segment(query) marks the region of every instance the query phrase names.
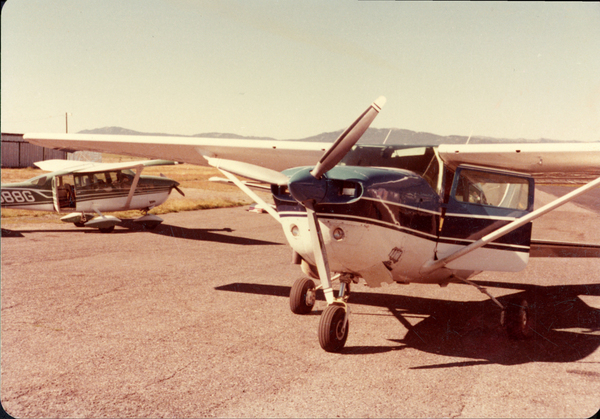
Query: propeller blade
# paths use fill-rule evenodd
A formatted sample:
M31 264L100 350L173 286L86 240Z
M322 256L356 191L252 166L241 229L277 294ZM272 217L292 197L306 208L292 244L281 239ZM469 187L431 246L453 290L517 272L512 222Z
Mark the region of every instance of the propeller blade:
M282 173L274 170L251 164L237 161L224 159L205 157L210 165L216 168L251 179L280 186L288 184L288 177Z
M365 112L352 124L348 127L325 153L320 160L311 173L315 178L320 179L322 175L339 163L341 160L360 138L368 128L386 102L386 98L382 96L373 102Z
M175 185L174 189L183 196L185 197L185 195L183 191L179 188L176 186Z

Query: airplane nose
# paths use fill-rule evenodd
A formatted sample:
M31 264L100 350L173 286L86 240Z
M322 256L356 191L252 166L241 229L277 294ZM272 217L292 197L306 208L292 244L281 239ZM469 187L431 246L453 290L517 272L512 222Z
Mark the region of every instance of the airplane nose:
M185 195L183 191L178 187L180 184L179 182L175 181L174 180L171 186L171 190L174 189L183 196L185 197Z
M300 203L304 203L312 199L316 203L320 202L325 198L327 191L327 183L326 178L316 179L310 172L311 168L309 168L298 171L289 179L288 186L289 191L293 198Z

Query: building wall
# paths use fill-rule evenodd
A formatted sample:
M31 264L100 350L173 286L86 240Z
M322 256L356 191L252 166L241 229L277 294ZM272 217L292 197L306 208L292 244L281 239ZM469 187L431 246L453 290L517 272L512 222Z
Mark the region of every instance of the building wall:
M20 142L6 141L5 142L3 138L1 145L1 152L0 150L1 158L1 167L11 168L15 167L19 167L20 146Z

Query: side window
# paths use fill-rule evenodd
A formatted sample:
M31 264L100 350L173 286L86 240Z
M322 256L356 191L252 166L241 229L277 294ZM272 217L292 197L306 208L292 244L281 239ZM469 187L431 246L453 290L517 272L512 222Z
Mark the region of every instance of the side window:
M93 174L83 174L79 175L76 175L74 179L75 183L75 186L79 188L89 188L91 189L96 182L97 182L97 180Z
M112 172L110 174L112 181L112 186L115 188L120 188L127 189L131 187L133 177L128 170Z
M96 173L94 176L94 183L101 187L107 186L106 185L106 181L105 174L103 173Z
M455 200L467 203L522 210L527 210L529 205L529 179L525 177L514 176L514 175L481 171L469 169L462 169L459 173L454 193Z

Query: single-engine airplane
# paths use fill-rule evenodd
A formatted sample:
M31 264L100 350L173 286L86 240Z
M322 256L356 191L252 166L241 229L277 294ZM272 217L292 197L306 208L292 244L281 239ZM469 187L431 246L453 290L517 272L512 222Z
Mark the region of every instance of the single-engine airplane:
M50 147L158 157L216 167L231 181L250 196L281 224L286 238L293 250L293 260L307 276L292 284L289 303L293 313L308 314L314 307L316 290L322 288L328 305L321 315L318 334L321 347L328 352L341 351L348 337L350 284L364 280L368 286L379 286L383 283L429 283L444 286L454 282L471 284L486 294L501 308L501 320L510 336L521 339L531 334L529 309L526 301L518 300L504 306L483 287L469 279L483 271L519 271L526 267L533 244L531 239L532 221L600 184L600 143L562 144L475 144L416 147L356 144L386 102L381 96L331 144L288 141L256 141L204 138L27 134L23 137L32 143ZM545 172L592 173L596 179L534 211L534 174ZM270 185L276 208L269 205L238 179L237 175ZM583 249L597 257L600 245L586 245ZM569 244L546 242L534 244L551 249ZM335 280L340 283L337 296L332 285Z
M45 171L52 171L22 182L1 185L1 208L21 209L41 211L55 211L60 214L68 213L61 217L61 221L74 223L78 227L93 227L104 233L110 233L121 220L115 216L102 214L106 212L138 209L143 211L145 215L133 220L149 229L155 228L163 221L160 217L146 212L166 201L173 188L183 194L178 187L179 183L166 177L140 176L144 167L160 165L171 165L176 163L171 161L161 160L139 161L122 163L107 163L87 162L57 159L35 162L36 166Z

